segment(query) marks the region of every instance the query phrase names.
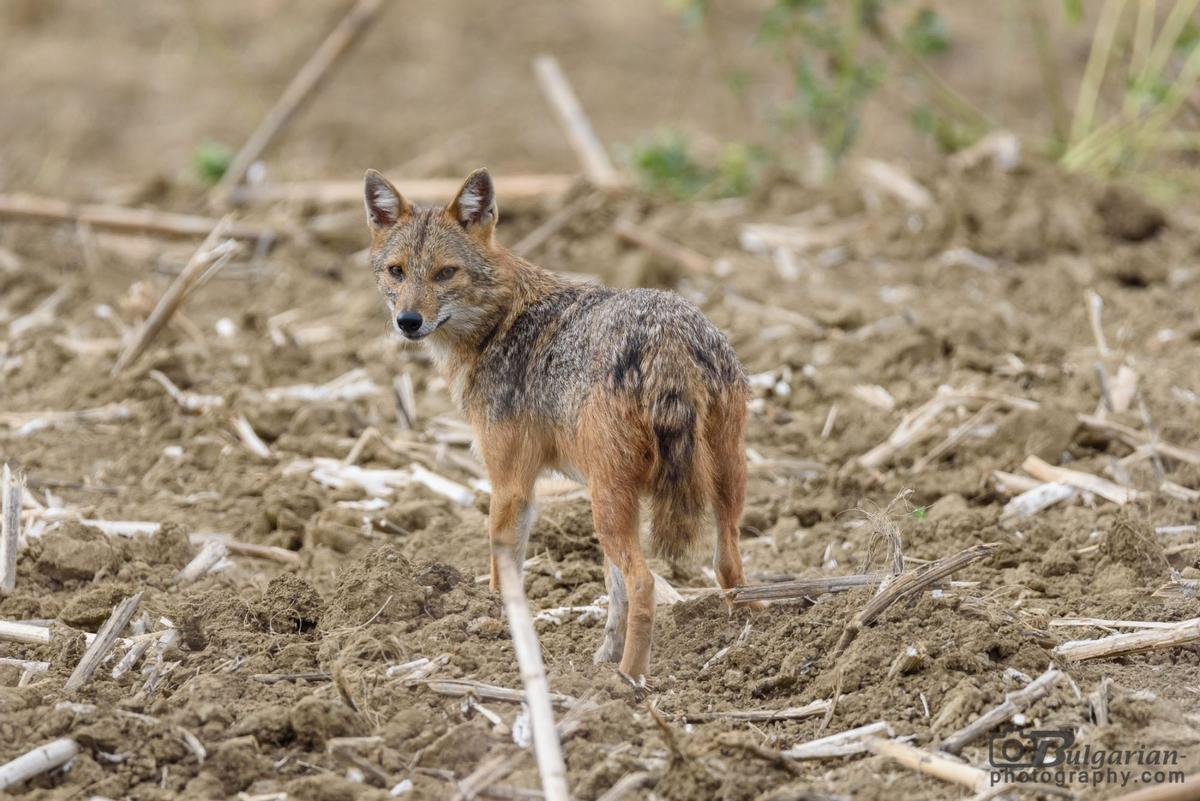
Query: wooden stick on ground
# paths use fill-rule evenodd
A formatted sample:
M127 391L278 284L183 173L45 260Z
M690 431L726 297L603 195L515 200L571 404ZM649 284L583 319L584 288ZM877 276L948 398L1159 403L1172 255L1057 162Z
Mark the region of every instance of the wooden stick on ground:
M1085 472L1053 466L1034 455L1029 455L1022 464L1022 469L1044 482L1056 482L1092 493L1120 505L1124 505L1137 497L1137 491Z
M952 754L958 754L965 747L1010 719L1025 708L1046 695L1054 685L1064 677L1063 672L1055 668L1050 668L1022 689L1006 694L1005 701L982 715L967 726L944 739L939 749Z
M272 561L291 566L299 566L301 562L300 554L282 547L243 542L235 540L224 534L216 533L204 533L199 532L188 535L192 544L202 546L209 541L218 541L225 545L229 554L262 559Z
M521 576L511 553L502 547L495 551L500 578L501 594L525 691L533 734L533 744L544 794L547 801L567 801L569 794L561 745L555 726L552 703L539 643L522 586Z
M639 226L627 220L618 220L615 226L615 233L621 240L642 248L660 257L679 265L689 272L705 274L711 273L713 264L712 260L700 253L670 240L655 232Z
M0 641L6 641L33 644L48 644L51 640L51 631L49 627L4 621L0 621Z
M1153 785L1115 797L1111 801L1200 801L1200 774L1193 774L1185 779L1182 783Z
M1181 447L1157 441L1152 435L1111 420L1104 419L1091 415L1079 415L1078 419L1086 427L1110 434L1134 448L1149 446L1158 454L1191 464L1200 464L1200 450Z
M69 692L76 690L88 681L117 641L121 632L130 621L136 612L144 593L139 592L117 605L88 648L64 686L64 691Z
M205 543L193 559L174 576L173 583L178 585L190 583L197 580L208 572L218 563L229 554L229 547L222 541L213 539Z
M0 594L8 596L15 588L17 565L17 551L20 529L20 518L24 489L24 476L19 472L14 474L6 462L0 475L0 540Z
M1106 726L1109 722L1108 692L1113 682L1110 677L1105 676L1100 682L1095 691L1088 696L1089 705L1092 711L1093 719L1098 726Z
M861 740L868 736L882 734L891 737L892 729L886 721L876 721L876 722L803 743L782 752L783 756L790 759L819 759L852 755L861 753L867 749Z
M231 258L237 247L235 243L227 242L217 244L227 233L230 218L226 217L215 226L193 256L186 267L169 286L145 321L135 337L121 354L110 373L114 377L127 368L143 353L150 343L187 299L196 284L222 267Z
M881 467L900 451L920 439L926 434L943 411L955 401L953 392L940 388L932 398L921 406L905 415L899 424L884 442L858 458L858 462L864 467L871 469Z
M231 424L239 439L249 452L260 458L266 460L274 459L270 449L257 433L245 415L239 412L232 417Z
M887 576L883 573L872 573L830 577L804 578L767 584L739 586L734 588L730 593L734 602L740 603L754 601L777 600L789 600L877 585Z
M620 801L632 793L655 783L655 779L653 775L645 770L626 774L601 795L596 801Z
M326 78L331 69L348 50L375 17L382 5L382 0L358 0L296 74L264 119L236 155L214 189L214 197L221 199L245 180L247 172Z
M74 424L98 423L110 423L128 420L132 415L130 408L123 404L114 403L88 409L67 411L52 410L25 412L0 413L0 426L15 427L17 436L49 428L59 428Z
M1066 617L1064 618L1052 618L1048 623L1048 627L1094 627L1115 629L1120 628L1143 629L1167 629L1174 628L1180 625L1179 621L1169 622L1125 620L1112 619Z
M840 654L853 641L862 627L870 623L894 603L904 597L927 588L937 581L988 555L997 547L997 543L983 543L964 549L958 553L933 562L898 577L873 597L853 619L846 624L836 650Z
M1103 300L1100 295L1093 290L1089 289L1084 293L1089 321L1100 358L1107 358L1111 355L1111 351L1108 347L1102 324Z
M619 185L621 181L606 152L597 137L588 118L556 59L549 55L540 55L534 61L534 70L541 89L556 112L589 181L600 188L611 188Z
M1036 483L1035 486L1010 499L1002 509L1000 518L1002 522L1031 517L1055 504L1070 498L1077 493L1077 489L1064 483L1054 482Z
M0 195L0 219L53 223L85 223L91 227L121 232L176 237L204 237L210 233L218 221L209 217L165 212L155 210L91 204L76 204L56 199L22 195ZM241 240L273 240L276 234L270 229L239 224L233 224L226 232L229 237Z
M464 679L447 679L445 680L431 680L424 682L428 689L439 694L457 697L475 695L482 699L520 703L526 699L522 691ZM566 707L570 706L578 699L558 693L549 693L552 704ZM407 681L413 681L412 676Z
M306 203L320 206L347 203L363 203L363 181L307 181L241 186L233 191L229 201L235 204L259 204L279 202ZM514 201L528 201L557 196L568 190L577 180L577 176L558 174L520 174L493 177L497 197L511 208ZM398 179L393 181L408 200L415 202L446 203L454 196L464 181L460 178Z
M21 670L35 673L46 672L50 667L51 662L38 660L27 660L8 657L0 657L0 666L5 666L17 668Z
M782 720L798 720L825 714L831 705L829 700L818 700L801 707L796 707L774 710L736 710L716 712L686 713L682 716L686 722L693 723L717 720L732 720L750 722L764 722Z
M976 792L982 792L990 787L990 779L986 771L956 761L950 758L925 751L910 745L873 736L863 738L863 743L871 753L892 759L909 768L924 774L966 787Z
M1200 617L1180 622L1176 627L1164 629L1148 629L1122 634L1117 634L1094 640L1082 640L1066 642L1053 649L1052 653L1072 661L1078 661L1133 653L1194 643L1200 639Z
M55 769L67 763L81 752L81 748L75 740L68 738L61 738L36 748L0 766L0 791L4 791L34 777Z

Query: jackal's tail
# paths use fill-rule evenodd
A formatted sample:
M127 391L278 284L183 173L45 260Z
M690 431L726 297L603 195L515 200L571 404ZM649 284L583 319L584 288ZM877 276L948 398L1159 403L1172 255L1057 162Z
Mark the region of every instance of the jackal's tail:
M709 403L706 392L687 386L688 382L680 381L653 388L648 411L654 450L650 486L652 498L651 545L657 554L672 560L684 557L696 547L712 495L713 479L713 455L704 429Z

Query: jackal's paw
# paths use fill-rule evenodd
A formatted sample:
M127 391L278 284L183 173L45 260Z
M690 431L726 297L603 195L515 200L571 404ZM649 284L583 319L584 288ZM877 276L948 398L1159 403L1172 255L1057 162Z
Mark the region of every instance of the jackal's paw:
M600 645L594 654L593 662L597 665L612 662L619 662L623 654L623 642L611 634L606 633Z
M633 690L634 700L639 703L647 698L654 690L653 686L644 674L635 678L620 670L616 671L620 678Z

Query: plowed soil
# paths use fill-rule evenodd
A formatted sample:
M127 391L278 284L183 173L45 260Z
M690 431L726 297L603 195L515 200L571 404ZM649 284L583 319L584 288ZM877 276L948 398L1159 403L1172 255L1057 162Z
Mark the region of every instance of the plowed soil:
M853 178L819 189L777 179L746 200L677 205L631 192L604 194L578 184L564 199L501 208L500 240L511 245L568 201L579 211L532 259L620 286L670 286L697 302L728 334L752 378L751 463L742 549L752 583L887 570L879 531L896 529L908 570L982 542L998 543L992 555L890 608L838 653L843 629L875 592L866 588L731 611L713 589L705 553L684 564L653 563L684 599L659 606L648 697L591 659L604 623L592 610L571 610L537 622L552 689L572 699L557 715L576 724L564 742L573 797L596 799L626 773L647 773L629 799L959 798L970 792L868 754L784 764L766 752L880 720L929 750L1052 665L1069 676L1023 713L1039 729L1069 729L1093 748L1178 750L1184 772L1200 770L1200 648L1196 644L1074 663L1052 652L1063 641L1103 637L1115 628L1054 623L1063 616L1159 622L1200 618L1196 596L1200 426L1199 207L1158 208L1130 189L1068 174L1025 154L1015 169L941 162L914 172L932 202L914 209ZM0 599L0 619L49 625L49 645L0 642L0 656L50 662L44 673L0 665L0 763L54 738L72 736L84 749L70 765L12 790L19 798L221 798L286 792L288 799L445 798L489 756L508 768L488 789L498 797L527 797L540 786L519 703L442 695L433 680L467 679L519 690L520 680L498 598L487 589L486 491L446 388L425 354L394 339L367 269L350 255L367 242L354 205L334 234L288 236L263 258L242 257L200 292L127 373L110 377L124 327L138 324L195 244L91 241L101 233L6 223L0 229L0 414L124 407L126 417L39 425L0 415L0 458L27 473L30 499L15 592ZM533 611L603 605L604 581L586 493L560 484L544 492L524 584ZM138 591L149 631L179 630L178 640L114 679L123 647L78 691L62 690L86 645L117 603ZM1017 473L1030 454L1137 490L1124 506L1086 491L1026 519L1000 519L1014 491L995 471ZM477 492L466 505L413 481L384 494L321 480L320 459L343 460L370 429L354 460L360 468L408 470L414 463ZM1177 449L1158 458L1084 419L1104 408L1096 365L1115 396L1121 366L1138 374L1136 398L1104 419ZM631 220L714 259L713 270L698 273L621 242L612 233L617 219ZM194 584L172 580L211 533L285 553L278 561L236 553ZM926 431L873 466L859 461L939 391L958 393ZM812 234L791 256L746 252L739 237L744 224L772 223ZM276 397L268 389L327 382L359 369L361 391L317 400ZM303 232L329 209L250 209L247 219ZM171 179L155 188L154 206L202 213L200 188ZM835 698L833 713L747 723L714 713L792 709ZM190 411L170 397L152 371L221 405ZM85 520L157 523L152 534L111 535ZM1096 347L1085 291L1101 296L1107 355ZM232 424L240 414L269 447L269 458L250 452ZM392 383L407 374L417 403L410 431ZM987 737L963 750L965 762L989 770ZM1106 682L1107 720L1098 721L1089 697ZM1136 785L1074 786L1103 798ZM13 326L50 297L54 313ZM889 669L908 647L921 654L913 665ZM93 163L87 172L127 184Z

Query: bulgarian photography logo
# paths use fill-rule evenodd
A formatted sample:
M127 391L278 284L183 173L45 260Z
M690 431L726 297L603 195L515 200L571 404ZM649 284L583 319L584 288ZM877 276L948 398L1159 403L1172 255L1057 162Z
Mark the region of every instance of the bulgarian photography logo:
M1033 783L1055 785L1061 787L1081 785L1113 785L1120 786L1182 783L1186 775L1178 766L1185 756L1175 749L1158 749L1141 746L1125 749L1097 748L1090 744L1076 747L1074 730L1068 729L1038 729L1010 727L991 734L989 742L990 779L992 786L1004 783Z

